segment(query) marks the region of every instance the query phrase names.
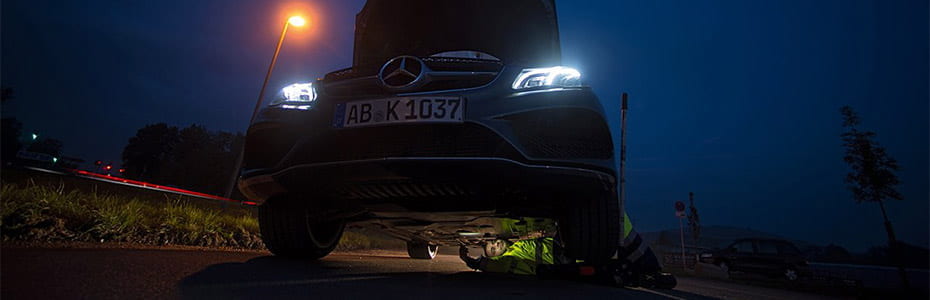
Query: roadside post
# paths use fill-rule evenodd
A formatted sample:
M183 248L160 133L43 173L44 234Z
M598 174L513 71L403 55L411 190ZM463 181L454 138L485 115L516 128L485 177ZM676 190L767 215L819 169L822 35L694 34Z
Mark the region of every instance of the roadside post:
M682 265L683 269L687 269L685 250L684 238L683 231L683 221L682 219L686 217L685 208L685 204L680 201L676 201L675 204L676 217L678 217L680 226L681 255Z
M254 108L249 121L249 127L252 124L261 107L266 88L274 68L288 29L290 25L301 27L306 25L306 21L303 17L294 15L285 22L270 63L262 85ZM227 186L224 198L230 198L236 186L240 171L244 158L245 146L243 142L243 146L237 150L237 156L231 177ZM248 135L248 130L246 130L245 135Z
M625 247L625 238L623 235L626 229L624 225L626 221L625 206L625 172L626 150L625 135L626 137L626 118L628 107L628 94L624 92L621 95L621 123L620 152L619 175L619 194L620 234L621 232L620 241L620 247Z

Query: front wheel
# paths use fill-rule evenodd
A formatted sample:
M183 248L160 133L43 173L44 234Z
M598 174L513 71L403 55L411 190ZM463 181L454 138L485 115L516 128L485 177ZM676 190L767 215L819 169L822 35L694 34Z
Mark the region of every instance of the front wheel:
M306 207L293 202L286 198L274 198L259 206L259 224L262 238L267 249L278 256L298 258L317 259L324 257L334 250L343 234L344 222L340 220L321 222L317 222L308 218L308 211Z
M576 195L574 199L568 198L564 203L568 204L565 210L565 214L560 218L559 227L560 238L565 248L565 255L572 259L582 260L588 263L597 263L604 262L610 259L618 249L620 234L620 215L617 194L612 190L598 195Z
M727 279L728 278L729 279L731 275L731 271L730 267L728 263L724 261L720 261L718 265L719 269L723 272Z
M418 259L425 259L429 260L434 258L438 251L438 245L430 244L424 241L407 241L407 250L408 254L411 258Z
M795 267L790 267L790 266L784 269L783 275L784 279L790 282L795 282L798 280L799 276L798 271Z

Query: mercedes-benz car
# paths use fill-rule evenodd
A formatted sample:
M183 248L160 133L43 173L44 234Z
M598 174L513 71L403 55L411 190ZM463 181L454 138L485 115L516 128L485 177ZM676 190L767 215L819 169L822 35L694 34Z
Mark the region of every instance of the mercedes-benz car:
M334 250L346 226L372 229L406 241L410 257L431 259L440 245L487 245L487 250L499 249L502 241L554 235L564 246L566 256L593 262L607 259L616 252L620 231L614 148L601 103L589 87L582 83L580 71L562 65L557 17L554 0L393 1L369 0L356 18L353 66L332 72L319 79L286 86L279 97L259 112L248 130L238 189L251 200L259 203L260 230L266 246L274 255L319 258Z

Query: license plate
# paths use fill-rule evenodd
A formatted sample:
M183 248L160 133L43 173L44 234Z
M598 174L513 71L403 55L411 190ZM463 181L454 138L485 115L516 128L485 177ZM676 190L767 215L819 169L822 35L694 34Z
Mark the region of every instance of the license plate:
M427 123L462 123L465 109L465 101L459 97L405 97L343 103L337 104L332 125L337 128L342 128L418 122Z

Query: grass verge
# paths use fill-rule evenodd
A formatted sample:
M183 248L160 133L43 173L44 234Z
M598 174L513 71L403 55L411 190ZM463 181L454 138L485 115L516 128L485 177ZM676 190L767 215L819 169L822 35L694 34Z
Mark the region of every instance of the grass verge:
M150 192L135 192L124 187L90 182L73 178L47 178L5 171L3 183L0 187L0 240L5 241L45 242L121 242L154 245L179 245L249 249L264 249L254 208L221 203L181 196ZM404 249L401 241L361 229L347 229L336 250L393 249Z
M68 190L63 185L5 184L0 189L0 235L4 241L54 241L123 242L161 245L165 244L254 249L265 248L260 239L257 221L250 210L243 208L210 209L181 198L164 195L164 199L124 198L114 194Z

